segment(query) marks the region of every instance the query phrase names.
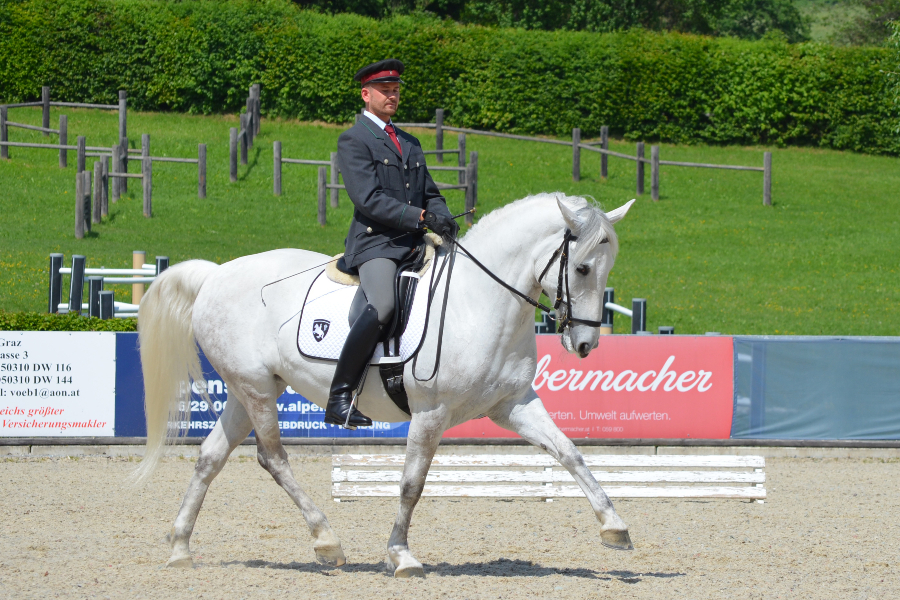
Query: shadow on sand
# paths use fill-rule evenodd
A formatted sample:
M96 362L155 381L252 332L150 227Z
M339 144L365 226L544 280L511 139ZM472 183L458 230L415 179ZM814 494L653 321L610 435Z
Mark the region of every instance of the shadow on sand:
M553 575L610 581L616 579L624 583L635 584L646 578L672 578L685 576L685 573L671 573L655 572L641 573L622 570L600 571L583 568L569 568L547 567L530 561L501 558L487 562L471 562L459 564L440 563L434 564L425 564L426 575L445 576L516 577L541 577ZM312 562L300 562L282 563L258 560L236 561L220 563L225 567L238 565L250 568L265 568L287 570L331 576L336 569L328 567ZM383 563L355 563L342 566L339 570L348 573L379 573L390 575Z

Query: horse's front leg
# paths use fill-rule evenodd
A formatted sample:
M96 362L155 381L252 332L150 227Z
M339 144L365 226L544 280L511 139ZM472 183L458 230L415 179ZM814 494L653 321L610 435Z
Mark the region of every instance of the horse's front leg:
M502 403L492 408L488 415L497 425L517 433L534 445L540 447L560 462L570 473L584 492L601 524L601 542L608 547L621 550L632 550L633 548L626 524L616 512L610 500L587 467L582 456L570 439L563 434L553 421L535 392L531 388L525 398Z
M412 417L408 435L406 457L400 487L400 506L388 544L387 568L393 571L395 577L424 577L424 569L421 563L414 558L408 547L408 533L413 511L422 494L427 474L445 427L445 418L437 410L425 413L416 413Z
M245 439L252 429L251 422L243 405L229 393L230 400L225 404L225 409L213 430L200 446L200 455L192 478L180 509L168 538L173 551L167 563L168 567L191 567L193 564L189 547L190 537L203 501L210 484L223 467L232 451Z

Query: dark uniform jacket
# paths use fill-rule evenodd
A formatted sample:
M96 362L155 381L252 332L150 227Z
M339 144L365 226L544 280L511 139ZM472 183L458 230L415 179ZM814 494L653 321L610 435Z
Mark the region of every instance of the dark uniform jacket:
M403 259L417 245L422 243L422 231L419 219L422 209L450 216L445 200L428 172L419 140L395 127L402 151L402 159L389 135L364 114L356 124L339 137L337 158L347 192L355 207L353 219L345 243L344 265L352 269L373 258ZM413 232L393 241L388 241L406 232Z

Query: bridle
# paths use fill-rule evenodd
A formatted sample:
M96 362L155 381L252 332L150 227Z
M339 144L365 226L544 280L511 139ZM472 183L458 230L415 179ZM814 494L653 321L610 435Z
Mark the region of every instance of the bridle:
M558 322L558 332L561 333L573 324L579 324L597 328L601 326L602 322L578 318L572 316L573 311L569 285L568 266L570 242L577 241L577 237L567 227L561 245L555 250L538 279L540 283L558 257L560 264L555 302L552 309L528 296L502 280L492 272L461 245L458 240L453 239L452 243L467 256L483 271L503 287L509 291L545 313L551 318ZM550 315L552 310L558 310L563 303L565 308L563 316L560 320ZM599 243L604 243L608 240L604 240Z
M439 369L441 359L444 324L449 293L449 286L457 251L461 251L465 255L486 274L507 290L544 312L550 318L558 322L558 333L562 333L573 324L580 324L597 328L601 326L601 322L572 317L573 312L568 279L568 265L569 243L578 239L567 227L561 245L555 250L539 278L540 282L558 257L560 264L556 297L553 308L544 305L505 282L477 259L455 238L448 238L453 247L449 254L449 259L442 262L441 268L436 275L437 279L429 294L429 309L445 267L449 263L442 308L439 320L439 330L433 371L427 378L421 379L416 374L418 354L413 358L413 376L418 381L429 381L435 377ZM551 311L559 308L565 302L564 317L560 319L551 315ZM609 240L602 240L601 245Z

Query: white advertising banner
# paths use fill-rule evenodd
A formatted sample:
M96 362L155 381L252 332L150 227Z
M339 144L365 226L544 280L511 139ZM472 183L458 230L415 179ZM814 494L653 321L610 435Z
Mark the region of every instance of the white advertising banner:
M114 436L116 361L116 334L109 332L0 332L0 437L45 437Z

